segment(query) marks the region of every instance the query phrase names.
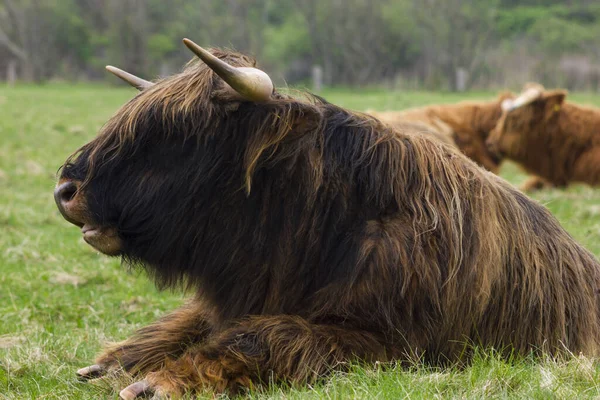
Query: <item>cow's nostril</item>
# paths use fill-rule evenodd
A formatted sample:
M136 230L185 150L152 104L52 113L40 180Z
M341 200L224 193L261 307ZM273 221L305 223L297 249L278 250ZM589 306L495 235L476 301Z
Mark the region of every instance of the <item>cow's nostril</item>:
M68 181L58 186L55 190L54 194L56 203L60 207L66 203L72 200L75 195L77 191L77 186L73 181Z

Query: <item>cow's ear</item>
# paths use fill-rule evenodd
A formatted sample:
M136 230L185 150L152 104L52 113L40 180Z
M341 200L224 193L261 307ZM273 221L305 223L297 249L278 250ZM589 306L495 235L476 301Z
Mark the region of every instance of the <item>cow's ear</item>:
M553 115L560 110L562 106L567 95L567 92L563 90L551 90L553 91L548 91L543 94L542 100L544 101L547 115Z

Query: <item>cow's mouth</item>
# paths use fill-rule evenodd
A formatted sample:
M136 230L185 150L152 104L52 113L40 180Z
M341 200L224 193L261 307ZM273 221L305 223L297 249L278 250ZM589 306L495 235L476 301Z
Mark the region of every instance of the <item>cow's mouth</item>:
M81 229L84 241L101 252L107 255L118 255L121 253L122 243L120 238L115 228L105 227L100 227L85 223Z
M491 155L495 162L499 163L499 162L503 160L504 156L503 152L500 150L495 142L488 140L485 143L487 149L489 154Z
M77 182L61 180L57 186L54 195L57 206L63 217L69 222L81 228L83 239L90 245L104 254L113 256L121 254L122 242L115 228L102 226L93 223L87 208L87 203L84 196L79 189Z
M493 152L490 152L490 157L495 164L500 164L503 160L504 157L499 150L497 150Z

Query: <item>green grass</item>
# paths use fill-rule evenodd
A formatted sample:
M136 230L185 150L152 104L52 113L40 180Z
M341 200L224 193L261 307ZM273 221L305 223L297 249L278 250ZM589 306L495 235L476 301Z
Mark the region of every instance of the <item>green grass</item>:
M182 294L158 291L146 277L127 272L118 260L99 255L82 241L79 230L65 222L56 209L52 196L56 171L68 155L95 135L99 128L118 107L135 94L131 89L100 86L73 86L57 84L39 87L0 88L0 399L25 399L30 398L61 399L116 398L116 393L105 384L81 384L75 379L73 371L92 362L103 341L123 339L136 329L181 304ZM515 397L520 398L590 398L600 396L600 366L588 359L575 357L567 361L516 359L507 361L488 353L479 355L470 367L434 370L424 365L408 367L358 368L311 388L274 388L250 394L254 398L453 398ZM583 186L562 190L548 190L533 196L548 207L575 238L596 254L600 256L600 192ZM336 89L322 93L329 101L357 110L373 109L380 110L405 108L424 104L494 97L495 93L460 94ZM507 164L501 173L516 185L526 178L514 165ZM600 95L571 95L574 100L600 105Z

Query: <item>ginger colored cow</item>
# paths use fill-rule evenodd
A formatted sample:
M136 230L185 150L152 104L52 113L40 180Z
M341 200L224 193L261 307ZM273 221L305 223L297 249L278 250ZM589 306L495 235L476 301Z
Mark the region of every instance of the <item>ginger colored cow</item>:
M561 90L546 90L539 86L529 88L506 109L487 141L488 149L500 156L516 161L528 172L537 175L524 184L523 190L532 190L547 186L564 187L572 183L579 182L595 186L600 185L600 108L582 106L565 101L568 92Z

